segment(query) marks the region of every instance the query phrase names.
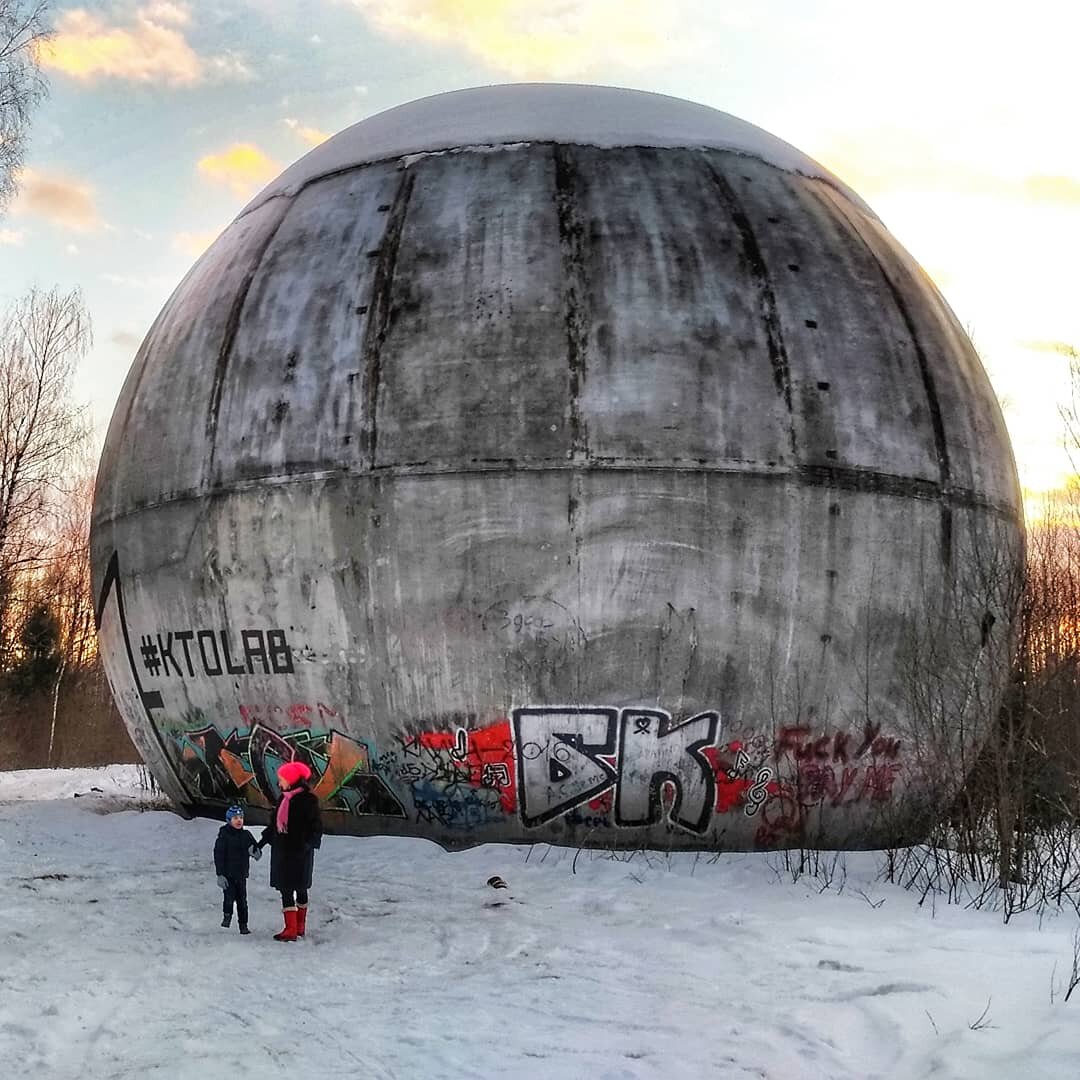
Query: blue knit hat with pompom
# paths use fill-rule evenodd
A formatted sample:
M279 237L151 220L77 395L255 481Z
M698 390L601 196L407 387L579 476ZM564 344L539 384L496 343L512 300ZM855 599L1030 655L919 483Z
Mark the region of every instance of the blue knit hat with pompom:
M225 813L225 823L229 824L234 817L244 817L244 813L243 808L237 805L235 805L228 808Z

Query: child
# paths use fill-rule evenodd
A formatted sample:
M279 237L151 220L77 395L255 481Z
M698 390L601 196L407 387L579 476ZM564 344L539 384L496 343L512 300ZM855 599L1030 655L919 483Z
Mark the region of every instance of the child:
M261 858L261 850L251 833L244 829L244 812L240 806L230 806L225 815L225 825L220 828L215 844L214 853L217 882L223 891L223 916L221 927L230 927L234 901L237 911L240 935L250 934L248 927L247 882L249 871L249 857Z

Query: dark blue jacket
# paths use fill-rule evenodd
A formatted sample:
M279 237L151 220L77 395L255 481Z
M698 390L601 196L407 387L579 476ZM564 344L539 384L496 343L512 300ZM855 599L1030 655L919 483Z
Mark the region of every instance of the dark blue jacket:
M255 839L247 829L238 829L225 824L220 829L215 843L214 854L216 874L232 880L240 880L247 879L249 875L249 862L251 850L257 847Z

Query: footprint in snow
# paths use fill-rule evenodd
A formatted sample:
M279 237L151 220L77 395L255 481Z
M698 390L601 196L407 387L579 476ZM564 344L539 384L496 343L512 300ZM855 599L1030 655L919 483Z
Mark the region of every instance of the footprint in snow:
M827 959L823 959L818 962L817 966L819 969L832 970L844 972L855 973L862 971L860 967L843 963L835 960Z
M935 992L939 989L932 985L916 983L897 982L880 985L863 990L859 990L837 996L831 999L836 1002L849 1002L865 997L889 996L894 994Z

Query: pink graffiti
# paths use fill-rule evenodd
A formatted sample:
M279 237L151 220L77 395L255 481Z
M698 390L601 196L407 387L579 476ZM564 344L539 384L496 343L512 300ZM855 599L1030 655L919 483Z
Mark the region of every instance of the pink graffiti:
M279 728L286 726L302 729L313 727L324 728L328 726L326 721L340 718L339 712L331 707L320 702L312 704L302 702L285 704L239 704L242 726L249 729L257 724L261 724Z

